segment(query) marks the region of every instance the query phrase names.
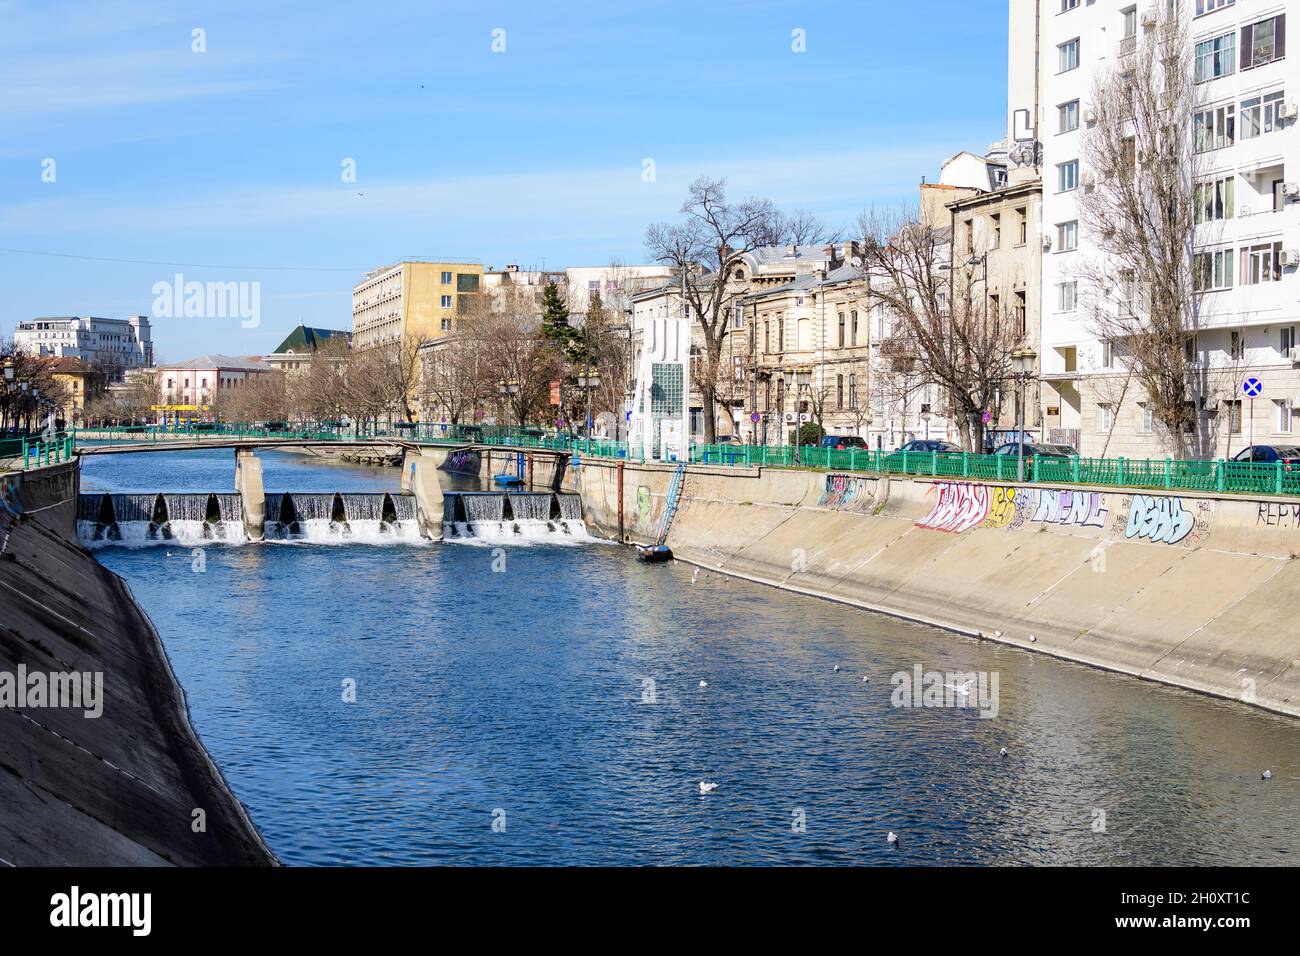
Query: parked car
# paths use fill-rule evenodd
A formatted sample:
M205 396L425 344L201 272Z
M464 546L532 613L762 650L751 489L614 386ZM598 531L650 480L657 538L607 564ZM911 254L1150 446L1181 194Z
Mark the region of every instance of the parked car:
M820 447L834 450L867 449L867 442L861 436L835 435L825 435L821 440Z
M936 452L944 454L959 454L963 451L959 446L943 440L931 439L917 439L906 443L897 450L901 452Z
M1300 467L1300 447L1281 445L1253 445L1245 448L1231 458L1231 462L1271 463L1282 461L1289 472L1294 467Z
M716 436L714 443L718 445L727 444L739 444L739 440L737 436L733 434Z
M1036 457L1059 459L1066 459L1079 456L1077 450L1068 445L1044 443L1024 443L1024 460L1029 461ZM994 449L993 454L1002 455L1017 456L1018 442L1008 442Z

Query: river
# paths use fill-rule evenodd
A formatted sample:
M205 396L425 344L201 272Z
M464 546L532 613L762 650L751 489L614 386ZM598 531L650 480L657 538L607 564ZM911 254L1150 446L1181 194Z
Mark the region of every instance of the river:
M297 544L209 545L197 565L190 549L103 547L96 557L125 578L161 634L201 738L274 851L288 864L704 864L1028 864L1082 865L1292 864L1300 860L1300 730L1295 721L1235 704L961 637L676 564L646 566L615 545L491 547ZM85 460L82 492L232 491L231 451L94 456ZM398 470L320 464L290 453L262 453L267 491L396 491ZM897 707L893 675L921 670L998 676L997 715L984 720L975 707Z

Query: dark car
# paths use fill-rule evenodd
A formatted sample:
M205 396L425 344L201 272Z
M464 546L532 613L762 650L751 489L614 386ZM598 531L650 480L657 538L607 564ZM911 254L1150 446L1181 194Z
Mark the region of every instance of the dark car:
M937 452L943 454L962 454L962 449L954 444L943 440L931 439L917 439L906 443L897 450L901 452L907 452L911 453L922 452Z
M1078 456L1078 452L1070 446L1061 444L1037 443L1023 443L1024 450L1023 454L1026 462L1036 457L1066 459ZM1009 442L995 448L992 454L1001 455L1017 456L1018 442Z
M1300 467L1300 447L1284 445L1253 445L1247 447L1232 457L1231 461L1236 462L1265 463L1269 464L1280 461L1286 466L1286 470L1290 471L1294 467Z
M825 435L821 440L819 447L836 450L867 449L867 442L859 436L846 436Z

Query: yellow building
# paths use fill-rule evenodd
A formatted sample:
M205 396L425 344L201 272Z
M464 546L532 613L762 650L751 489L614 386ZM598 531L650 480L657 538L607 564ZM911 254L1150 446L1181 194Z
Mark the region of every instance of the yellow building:
M50 377L54 380L56 393L52 398L58 405L54 415L67 422L81 422L86 406L86 402L95 397L95 391L101 375L79 358L55 358L49 360Z
M456 330L459 315L467 308L471 297L478 295L482 284L483 266L478 263L406 260L370 272L353 290L352 315L352 344L354 349L362 350L378 345L403 341L425 342L435 340Z

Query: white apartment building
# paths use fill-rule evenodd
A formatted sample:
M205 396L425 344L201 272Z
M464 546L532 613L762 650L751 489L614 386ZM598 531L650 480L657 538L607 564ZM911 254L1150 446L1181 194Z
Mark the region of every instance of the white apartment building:
M1255 443L1292 444L1298 439L1291 409L1300 405L1300 354L1294 350L1300 317L1300 201L1300 139L1295 120L1300 74L1295 59L1285 57L1286 0L1010 0L1011 45L1040 51L1036 121L1043 173L1042 367L1044 425L1050 435L1075 440L1083 455L1161 457L1166 448L1139 393L1117 403L1113 386L1102 387L1121 373L1120 362L1089 326L1077 277L1082 257L1095 250L1097 239L1080 230L1077 197L1092 181L1080 162L1081 140L1090 122L1089 100L1097 73L1132 53L1166 8L1184 18L1195 50L1196 105L1192 131L1197 152L1198 224L1194 242L1199 274L1205 275L1188 346L1195 373L1201 448L1217 456L1239 451L1254 436ZM1263 398L1242 403L1241 382L1252 375L1265 382Z
M640 292L660 285L670 277L672 271L668 265L634 265L613 264L596 267L569 267L564 271L570 315L585 317L593 294L598 293L608 319L620 322L631 306L631 297Z
M19 350L42 357L75 358L121 371L113 379L118 380L127 369L150 367L155 363L150 323L147 316L137 315L124 320L95 317L42 317L20 322L14 334L14 343Z

